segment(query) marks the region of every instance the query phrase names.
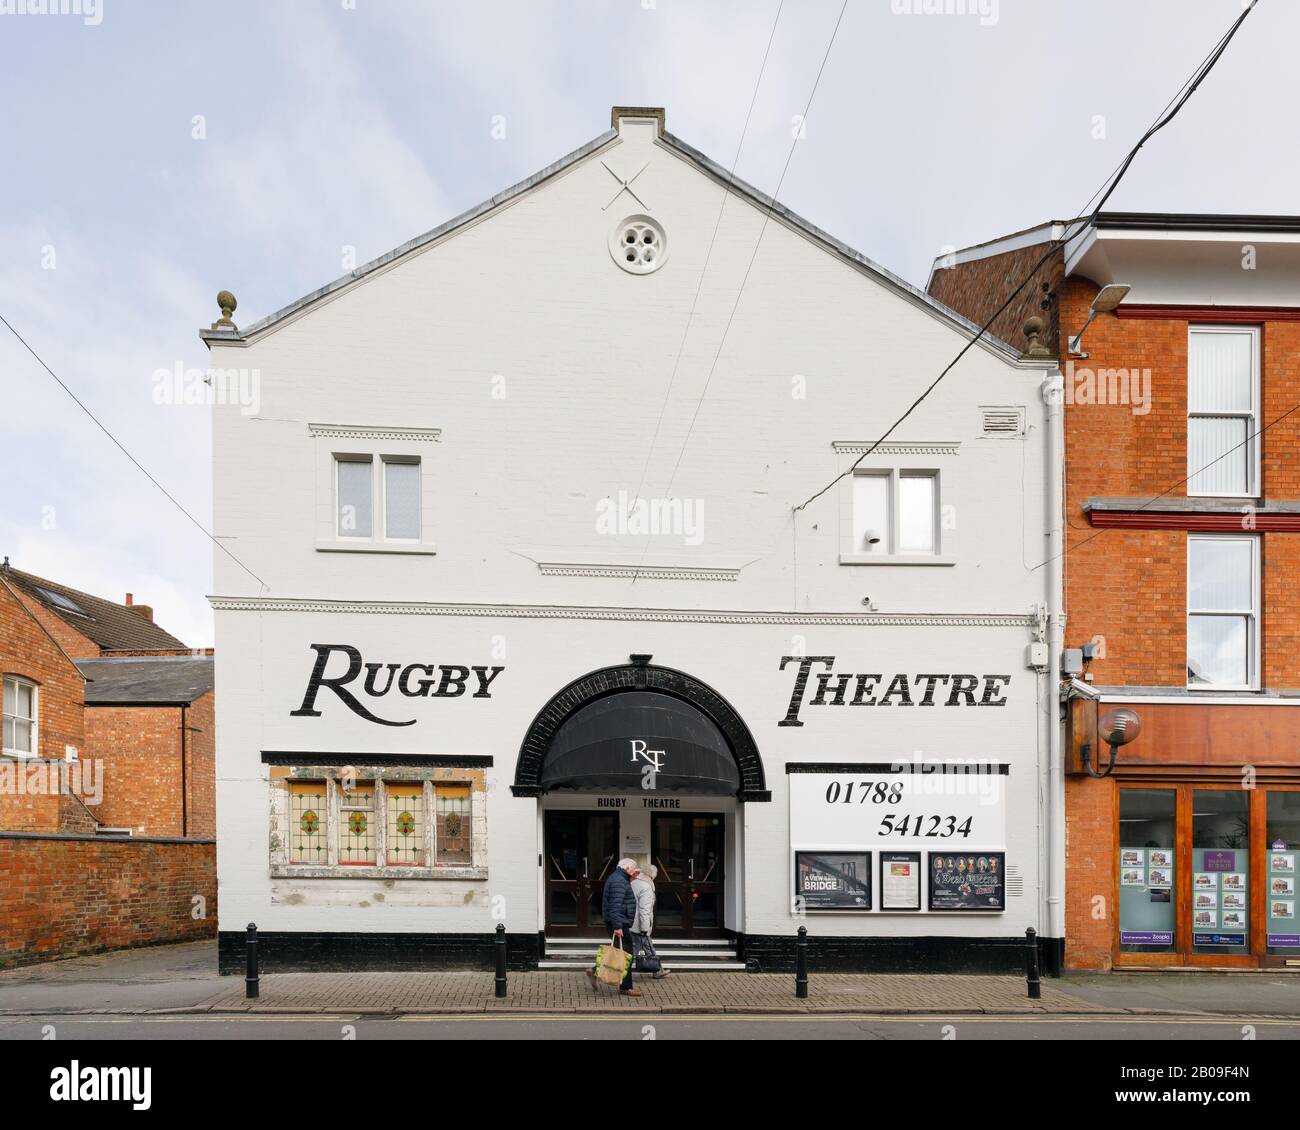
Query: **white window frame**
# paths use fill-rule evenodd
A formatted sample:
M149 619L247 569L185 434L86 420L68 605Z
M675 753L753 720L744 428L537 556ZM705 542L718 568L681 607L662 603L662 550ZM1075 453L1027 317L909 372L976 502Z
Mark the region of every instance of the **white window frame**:
M0 745L3 745L4 720L12 718L31 723L32 751L14 749L4 746L2 751L4 756L25 759L35 759L40 757L40 686L34 680L15 674L5 674L0 681ZM3 710L3 693L5 684L21 685L30 688L32 695L32 717L28 718L9 714Z
M943 473L937 467L893 466L861 466L848 475L847 507L841 544L840 563L848 565L951 565L955 563L954 558L944 553L945 541L942 526L943 502ZM934 507L932 516L934 549L932 553L900 553L898 548L900 539L900 502L901 480L909 477L930 478L933 482ZM887 478L887 543L884 552L872 553L864 551L856 543L855 519L857 482L862 477Z
M369 455L336 452L331 454L333 459L333 495L334 535L341 540L364 543L375 541L376 515L374 504L375 486L375 459ZM370 469L371 489L371 533L367 535L346 533L340 528L341 514L340 466L345 463L354 463L367 465Z
M1188 533L1186 561L1185 671L1190 659L1190 626L1193 617L1228 616L1238 618L1245 616L1247 620L1247 682L1243 684L1213 684L1191 681L1190 676L1185 676L1187 688L1199 691L1229 691L1258 690L1260 683L1261 646L1260 622L1261 618L1261 552L1260 537L1253 535ZM1192 544L1196 541L1248 541L1251 546L1251 609L1193 611L1191 607L1191 592Z
M1190 324L1188 328L1188 363L1187 376L1188 404L1187 451L1188 497L1256 498L1260 496L1261 470L1260 401L1261 335L1259 326L1240 325ZM1251 377L1251 407L1249 413L1236 412L1194 413L1190 406L1190 379L1192 342L1193 336L1209 334L1247 334L1252 340ZM1223 494L1192 491L1191 484L1200 468L1191 466L1191 420L1201 418L1228 418L1245 419L1247 423L1248 482L1246 492Z
M419 455L381 455L379 461L381 482L378 489L383 533L383 541L390 544L420 545L423 531L424 464ZM415 538L400 538L388 536L387 490L387 469L390 464L414 465L419 469L420 497L417 504L417 512L420 528Z

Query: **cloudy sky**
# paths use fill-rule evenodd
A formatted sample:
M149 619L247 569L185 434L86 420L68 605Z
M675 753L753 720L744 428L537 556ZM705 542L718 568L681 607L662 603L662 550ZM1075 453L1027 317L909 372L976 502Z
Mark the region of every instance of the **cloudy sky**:
M209 419L204 406L155 403L156 372L208 365L197 330L215 319L218 288L238 294L237 322L247 324L344 273L350 248L360 264L527 176L608 128L611 104L665 105L669 130L729 166L735 154L779 0L222 0L80 0L82 15L23 11L60 0L0 0L0 312L109 429L206 528L210 517ZM1243 8L1239 0L850 0L780 194L789 207L920 286L937 253L1078 211ZM0 325L0 551L19 567L116 600L130 590L187 644L210 645L211 543L110 442ZM1113 209L1300 213L1295 46L1300 40L1300 3L1261 0L1222 62L1176 122L1145 148L1110 205ZM785 0L739 159L738 174L765 191L774 190L843 0Z

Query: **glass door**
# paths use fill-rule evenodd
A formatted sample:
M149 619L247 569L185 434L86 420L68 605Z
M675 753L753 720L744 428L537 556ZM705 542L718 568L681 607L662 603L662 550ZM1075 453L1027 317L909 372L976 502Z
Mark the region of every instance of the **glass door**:
M546 931L557 936L600 934L604 932L601 906L605 879L617 862L618 815L577 812L546 812L544 823L544 856L546 880Z
M719 935L723 932L725 887L723 870L725 851L725 820L721 814L654 814L652 818L652 862L657 866L655 932L672 936Z

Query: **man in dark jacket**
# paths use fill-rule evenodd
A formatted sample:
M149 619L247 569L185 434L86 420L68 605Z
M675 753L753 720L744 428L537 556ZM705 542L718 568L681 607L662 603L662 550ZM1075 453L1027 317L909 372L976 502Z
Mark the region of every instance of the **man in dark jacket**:
M640 873L636 862L629 858L623 858L605 882L602 903L602 918L613 937L622 939L622 945L628 952L632 952L632 928L635 924L637 912L637 899L632 887L632 881ZM632 963L629 963L619 991L631 996L641 996L640 990L633 987L632 974Z

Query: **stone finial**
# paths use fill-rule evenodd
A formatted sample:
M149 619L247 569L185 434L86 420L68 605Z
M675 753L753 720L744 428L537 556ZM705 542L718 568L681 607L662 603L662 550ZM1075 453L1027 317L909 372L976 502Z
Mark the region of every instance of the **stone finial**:
M1023 330L1029 344L1021 356L1025 359L1036 359L1049 358L1053 355L1039 340L1045 328L1045 323L1043 319L1035 315L1027 319L1023 326Z
M217 296L217 302L221 311L221 317L210 327L215 330L224 329L236 330L236 326L233 322L231 316L237 307L237 301L233 293L227 290L221 290Z

